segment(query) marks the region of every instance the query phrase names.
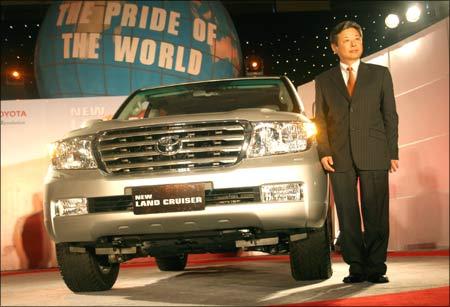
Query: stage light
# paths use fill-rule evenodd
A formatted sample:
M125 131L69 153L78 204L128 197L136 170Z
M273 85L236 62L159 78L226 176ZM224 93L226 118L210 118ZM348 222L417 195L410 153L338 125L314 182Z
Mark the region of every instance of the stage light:
M258 76L263 75L263 63L262 58L256 55L250 55L246 61L245 65L246 73L247 76Z
M20 85L24 85L24 78L23 74L20 70L14 69L13 69L8 72L7 73L6 84L9 85L17 86Z
M13 78L18 80L19 78L20 80L21 76L20 72L19 72L15 70L11 72L11 77L13 77Z
M394 14L390 14L386 17L385 22L386 26L389 28L393 29L397 27L400 21L398 15Z
M409 7L406 13L406 17L407 21L411 22L415 22L419 20L421 13L421 12L420 8L416 5Z

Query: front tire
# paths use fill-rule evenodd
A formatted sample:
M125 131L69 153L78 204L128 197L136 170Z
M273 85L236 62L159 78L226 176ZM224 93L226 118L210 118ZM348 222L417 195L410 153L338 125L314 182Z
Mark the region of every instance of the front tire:
M64 281L68 288L74 292L82 292L103 291L111 289L117 279L120 267L118 263L109 263L106 255L95 255L93 251L86 250L86 253L72 253L69 249L69 244L65 243L58 243L56 246L56 253L60 271Z
M155 257L156 259L156 263L160 271L183 271L185 268L187 263L188 255L189 254L179 254L181 255L177 255L168 257Z
M329 231L328 233L327 221L325 225L316 231L308 233L308 238L302 240L290 242L290 259L291 273L293 278L298 281L326 279L330 278L332 274Z

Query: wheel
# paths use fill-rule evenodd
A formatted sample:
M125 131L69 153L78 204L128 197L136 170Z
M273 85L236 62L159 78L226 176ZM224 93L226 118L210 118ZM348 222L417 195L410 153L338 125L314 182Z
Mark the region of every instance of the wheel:
M99 256L90 251L86 251L86 253L72 253L69 249L69 244L65 243L58 243L56 246L56 253L60 271L64 281L68 288L74 292L80 292L103 291L111 289L117 278L120 267L118 263L109 264L107 255L103 255Z
M302 240L290 242L289 246L290 248L290 259L291 273L293 278L300 281L305 280L329 279L332 275L330 247L330 242L328 228L328 223L326 222L324 226L316 231L308 233L308 238Z
M181 255L177 255L168 257L155 257L156 259L156 263L158 267L161 271L183 271L186 266L187 261L188 257L188 254L179 254Z

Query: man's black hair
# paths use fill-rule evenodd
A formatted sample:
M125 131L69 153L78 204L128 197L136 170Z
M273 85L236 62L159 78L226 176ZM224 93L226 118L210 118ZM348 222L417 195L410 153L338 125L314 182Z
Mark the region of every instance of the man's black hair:
M329 37L331 45L332 44L338 45L337 44L338 38L338 34L345 30L349 28L353 28L357 30L360 34L362 38L363 35L361 26L357 23L353 21L348 20L346 21L341 22L334 27L331 32Z

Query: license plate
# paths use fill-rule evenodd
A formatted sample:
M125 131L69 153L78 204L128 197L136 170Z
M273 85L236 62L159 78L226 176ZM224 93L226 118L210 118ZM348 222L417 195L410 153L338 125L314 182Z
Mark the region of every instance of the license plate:
M152 186L131 187L131 192L133 200L133 206L134 214L145 214L169 212L186 211L204 210L205 206L205 183L194 183L190 184L175 184Z

